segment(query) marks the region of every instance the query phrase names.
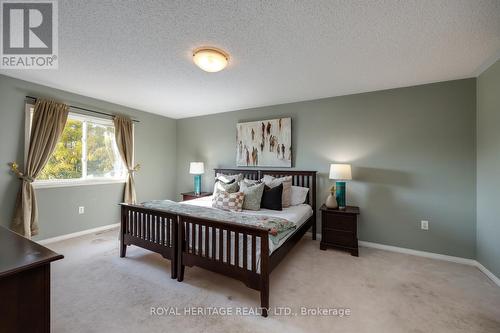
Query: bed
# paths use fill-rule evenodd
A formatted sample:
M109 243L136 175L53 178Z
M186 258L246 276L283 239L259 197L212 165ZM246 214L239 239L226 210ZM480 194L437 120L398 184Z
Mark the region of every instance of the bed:
M271 236L269 243L269 253L273 253L277 249L303 225L313 214L312 207L308 204L303 204L292 206L285 208L281 211L267 209L261 208L259 211L245 210L234 214L241 215L247 215L282 218L294 223L295 229L288 230L280 239L275 242L271 241ZM217 208L212 208L212 195L181 202L181 204L187 205L215 209ZM240 245L239 249L240 263L241 265L243 248L242 246L243 240L240 234L239 241ZM195 229L195 238L202 237L202 245L204 241L204 228L202 228L202 232L199 236ZM191 247L197 247L196 242L187 244ZM225 254L227 248L223 247L223 253ZM218 259L217 254L217 248L215 252L216 259ZM234 241L235 237L233 234L231 240ZM256 247L258 252L259 246L259 242ZM232 257L233 261L232 264L234 264L234 257ZM257 260L260 258L257 255Z
M297 226L276 244L270 241L269 230L261 227L204 218L136 205L122 204L122 214L120 237L120 256L125 257L127 245L135 245L159 253L165 258L171 260L171 277L183 282L186 265L190 267L197 266L241 281L248 287L260 292L262 316L267 317L269 305L269 277L271 272L302 237L308 229L312 228L312 238L316 239L316 171L225 169L215 169L215 173L231 175L242 173L245 178L256 180L266 175L277 177L292 176L292 185L310 188L304 205L286 208L281 212L263 210L249 212L249 214L273 214L293 221ZM184 202L189 205L210 206L210 197Z

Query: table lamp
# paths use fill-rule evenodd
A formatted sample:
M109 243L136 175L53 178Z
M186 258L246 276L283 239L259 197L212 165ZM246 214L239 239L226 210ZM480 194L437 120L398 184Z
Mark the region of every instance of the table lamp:
M346 205L346 185L345 180L352 180L351 168L351 164L331 164L330 169L329 178L336 180L336 189L335 194L339 209L345 209Z
M190 164L190 168L189 173L195 175L194 178L194 192L196 195L200 195L201 191L201 175L204 174L204 163L202 162L191 162Z

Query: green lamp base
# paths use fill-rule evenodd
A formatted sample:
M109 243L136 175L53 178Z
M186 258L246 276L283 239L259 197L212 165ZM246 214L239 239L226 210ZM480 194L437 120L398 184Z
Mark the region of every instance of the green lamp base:
M197 196L198 195L201 193L201 175L195 175L194 178L194 192Z
M337 181L336 184L336 192L335 194L339 209L345 209L346 205L346 184L345 182Z

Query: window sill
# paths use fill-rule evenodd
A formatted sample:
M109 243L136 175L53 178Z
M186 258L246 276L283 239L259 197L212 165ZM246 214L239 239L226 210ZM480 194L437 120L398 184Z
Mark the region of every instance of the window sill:
M36 189L56 188L63 187L75 187L82 186L94 185L117 184L124 183L127 181L124 179L103 179L99 180L93 179L87 179L89 180L59 181L35 181L32 186Z

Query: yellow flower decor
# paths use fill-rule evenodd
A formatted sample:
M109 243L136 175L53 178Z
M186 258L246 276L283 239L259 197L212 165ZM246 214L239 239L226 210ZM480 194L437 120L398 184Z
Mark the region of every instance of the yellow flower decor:
M17 163L15 162L11 162L7 164L9 165L11 170L18 178L22 178L23 174L19 169L19 167Z
M11 162L7 164L9 165L11 170L19 179L24 180L29 182L33 182L34 180L34 179L28 176L25 176L19 169L19 167L17 163L15 162Z
M128 171L130 172L133 173L131 172L136 172L140 171L141 167L141 166L140 164L136 164L134 168Z

